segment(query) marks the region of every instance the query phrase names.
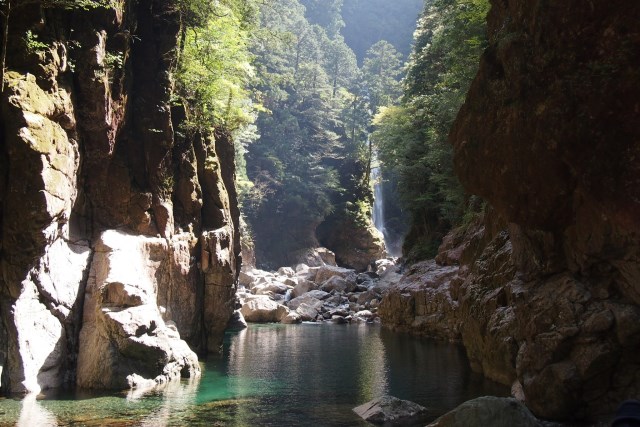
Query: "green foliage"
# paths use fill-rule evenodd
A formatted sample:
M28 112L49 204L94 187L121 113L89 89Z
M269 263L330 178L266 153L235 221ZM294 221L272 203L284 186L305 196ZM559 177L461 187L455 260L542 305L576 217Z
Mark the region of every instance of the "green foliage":
M253 38L252 51L255 56L258 81L257 89L267 110L260 113L256 122L260 138L246 148L248 176L253 185L246 188L243 204L244 212L256 235L258 257L270 259L274 265L288 263L287 255L315 244L315 228L334 212L344 212L346 202L358 207L353 214L358 213L363 205L369 206L370 197L368 187L364 186L361 179L366 161L366 137L361 130L367 128L369 115L361 109L368 109L355 56L341 37L319 18L313 21L323 25L312 24L305 15L305 8L296 0L280 0L260 8L261 29ZM304 2L316 8L315 13L321 13L319 6L325 2Z
M301 0L300 3L305 6L306 10L305 15L310 23L319 25L324 28L328 35L332 38L338 37L341 29L345 26L341 13L343 4L343 0Z
M37 35L30 30L28 30L25 35L24 40L26 47L28 52L33 53L39 54L45 51L49 46L45 43L39 41Z
M363 65L363 71L368 87L368 91L370 99L371 110L376 112L379 107L390 105L394 103L401 94L401 87L399 80L402 65L401 56L389 42L383 40L376 43L367 51Z
M256 236L257 259L275 266L293 262L287 257L297 251L318 244L315 230L325 224L348 219L350 224L366 227L370 224L373 198L369 180L372 154L369 138L373 113L380 107L396 103L402 93L400 82L402 55L388 42L373 43L360 70L356 56L339 31L343 25L341 12L343 0L276 0L260 5L258 26L252 33L250 45L256 72L254 89L265 110L257 113L255 139L237 149L238 166L243 167L245 154L247 174L239 173L240 191L244 213Z
M12 1L13 7L28 7L39 6L46 9L56 9L54 8L69 10L88 10L98 8L102 8L117 7L121 6L122 1L116 0L21 0L17 1ZM0 0L0 7L5 6L9 0Z
M412 257L432 256L441 236L451 227L460 223L463 219L465 208L464 192L453 172L452 158L453 154L447 140L450 129L477 69L479 57L486 44L485 35L485 19L489 6L487 0L434 0L427 3L415 34L415 45L404 83L404 98L401 106L381 110L375 119L376 130L372 136L382 162L399 177L398 187L401 199L411 212L413 219L412 229L404 250L412 253Z
M122 69L124 65L124 54L120 52L116 53L107 52L105 56L105 61L104 59L105 64L108 68L115 69Z
M252 101L249 86L255 76L249 46L250 32L253 13L252 2L229 1L209 2L195 0L181 2L182 9L185 25L182 30L182 50L176 75L177 91L182 102L188 107L189 115L186 125L188 129L207 132L218 126L226 127L231 132L253 122L253 112L260 107Z

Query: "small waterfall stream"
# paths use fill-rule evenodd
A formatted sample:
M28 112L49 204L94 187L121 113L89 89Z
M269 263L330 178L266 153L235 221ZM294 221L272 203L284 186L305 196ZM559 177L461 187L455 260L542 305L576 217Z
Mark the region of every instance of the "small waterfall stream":
M401 252L398 247L398 245L391 241L389 233L386 228L385 224L384 209L384 199L381 176L379 167L374 167L371 171L371 176L374 186L374 192L373 217L374 227L382 233L387 253L391 256L396 257L401 256Z
M374 193L373 216L373 221L375 226L383 235L385 239L385 245L387 245L387 235L384 223L384 214L383 197L382 184L380 176L380 172L379 167L374 167L371 172L372 178L374 185Z

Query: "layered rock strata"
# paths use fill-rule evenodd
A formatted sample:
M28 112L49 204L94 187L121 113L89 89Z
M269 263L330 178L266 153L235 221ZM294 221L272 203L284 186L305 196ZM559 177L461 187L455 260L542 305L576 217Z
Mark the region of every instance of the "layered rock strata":
M433 271L421 273L425 282L412 287L410 276L381 307L380 314L391 326L462 340L473 368L491 378L510 385L537 416L557 419L592 418L611 413L622 400L640 397L640 366L636 352L640 343L640 170L638 159L640 155L640 88L639 31L640 5L623 2L591 2L538 3L515 1L494 1L488 18L490 45L481 60L480 69L452 131L456 172L469 192L482 196L494 207L482 221L470 227L466 236L450 236ZM461 264L448 274L444 270L447 263Z
M144 378L159 382L182 375L197 375L199 369L195 352L217 351L225 325L233 312L240 251L232 140L224 133L187 136L175 132L185 117L184 111L170 106L180 25L176 1L143 0L118 2L115 7L58 7L49 2L14 3L3 40L7 55L1 104L0 161L0 384L2 392L36 392L42 389L78 384L85 387L118 388L140 384Z

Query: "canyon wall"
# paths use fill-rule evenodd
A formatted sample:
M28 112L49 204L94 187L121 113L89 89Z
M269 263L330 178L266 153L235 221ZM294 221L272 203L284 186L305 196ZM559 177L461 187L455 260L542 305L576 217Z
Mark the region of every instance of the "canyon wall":
M240 257L239 218L234 180L234 149L230 136L224 133L187 135L180 129L186 115L184 108L171 105L173 87L172 74L177 62L180 22L176 1L147 0L116 2L108 8L71 2L34 0L13 5L2 45L6 47L5 83L1 98L0 165L0 381L2 392L36 392L42 389L75 385L97 388L118 388L141 384L143 378L157 382L200 373L195 352L217 351L227 322L233 310Z
M494 380L513 385L514 392L538 416L556 419L593 419L610 414L623 399L640 397L640 365L637 352L640 341L640 111L640 29L640 4L618 1L531 2L520 0L494 0L488 17L490 45L482 57L479 71L449 137L455 149L455 170L468 192L481 196L491 205L479 220L446 237L436 262L415 265L382 304L381 316L390 327L463 342L473 368Z

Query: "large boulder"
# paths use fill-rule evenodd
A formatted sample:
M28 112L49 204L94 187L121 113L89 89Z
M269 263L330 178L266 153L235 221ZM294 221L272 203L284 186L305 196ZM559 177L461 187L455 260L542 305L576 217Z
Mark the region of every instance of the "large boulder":
M305 303L315 306L319 307L323 304L322 300L326 299L329 295L328 293L320 290L313 290L291 300L287 304L288 307L293 310L296 310L300 304Z
M240 310L246 321L252 323L270 323L279 322L288 315L290 310L286 307L274 301L267 296L255 296L245 301Z
M140 377L158 383L182 377L196 376L201 374L197 356L181 338L174 324L166 324L157 306L158 278L162 278L170 266L169 247L165 239L129 235L115 230L103 232L96 244L85 299L83 325L80 334L77 375L77 385L84 388L120 389L141 384Z
M337 276L333 276L325 281L321 286L320 290L327 292L337 291L342 293L349 292L353 292L356 287L356 283L353 281L346 281L343 277Z
M323 283L327 280L335 276L338 276L346 280L354 282L356 281L356 274L354 270L335 266L325 265L320 267L317 271L313 280L318 283Z
M300 314L294 311L290 311L287 315L282 318L280 322L284 324L296 324L300 323L304 320Z
M300 316L303 321L312 321L316 319L319 313L319 308L318 304L301 303L296 309L296 313Z
M422 415L428 410L425 407L413 402L396 398L392 396L382 396L357 407L352 410L366 421L373 423L380 424L406 422L412 418Z
M310 267L319 267L325 265L329 265L336 266L336 261L334 253L328 249L323 247L304 250L297 258L297 262L298 264L302 263Z
M316 283L305 279L299 279L297 283L292 291L292 295L294 298L302 295L313 290L316 290L318 286Z
M329 216L317 231L320 241L335 252L337 263L361 271L366 270L373 262L386 256L383 234L376 229L370 218L362 216L346 215L341 212Z
M490 396L486 396L471 400L466 402L439 418L427 427L512 427L516 426L521 427L542 427L544 424L534 417L524 404L512 398L502 398Z

